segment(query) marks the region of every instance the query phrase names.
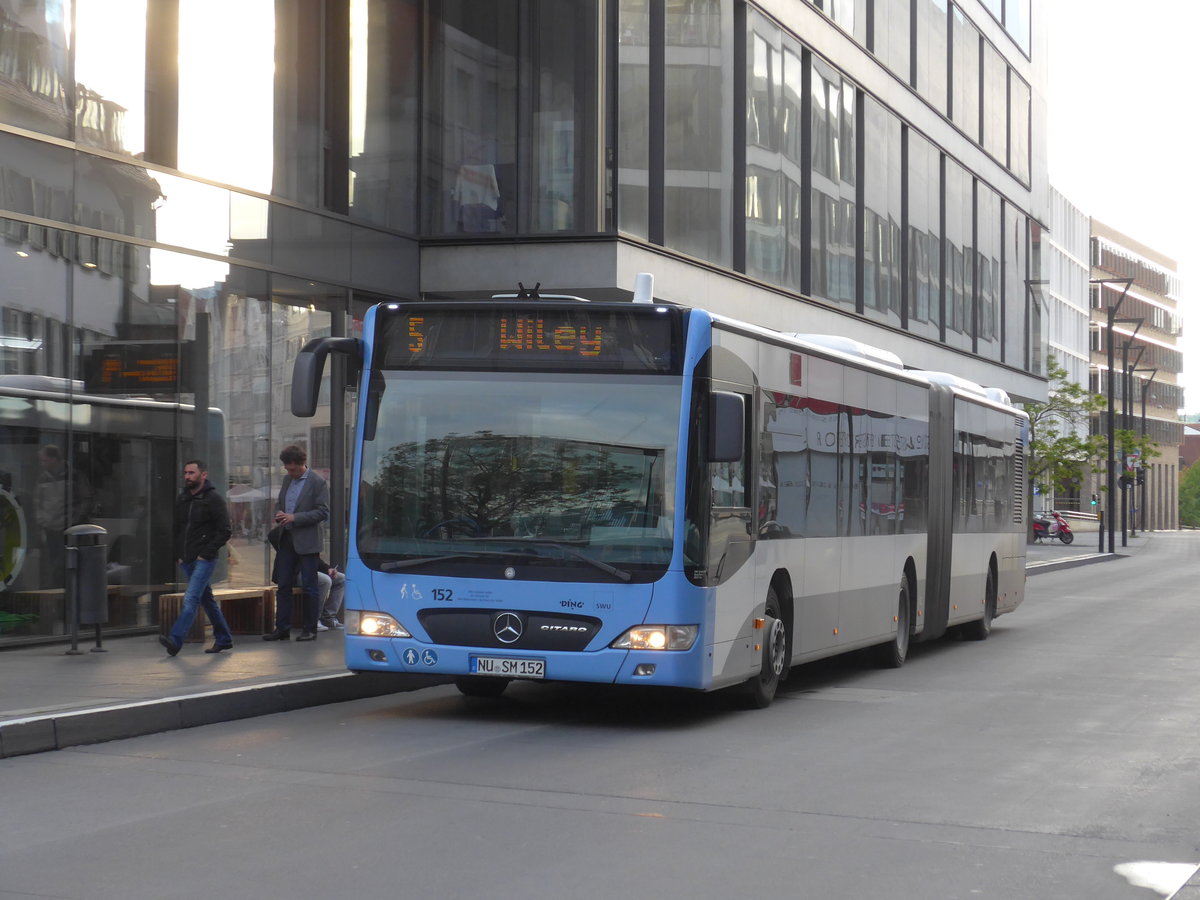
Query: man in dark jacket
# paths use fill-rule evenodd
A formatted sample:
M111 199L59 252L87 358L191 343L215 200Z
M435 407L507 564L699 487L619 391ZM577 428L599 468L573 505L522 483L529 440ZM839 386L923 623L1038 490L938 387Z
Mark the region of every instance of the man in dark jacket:
M172 657L178 653L197 615L199 605L203 607L213 627L214 643L205 653L218 653L232 648L233 642L229 627L213 596L210 584L220 549L230 538L231 526L225 501L208 479L204 464L196 459L185 463L183 472L184 486L176 500L174 519L176 554L187 583L181 611L167 636L158 639Z

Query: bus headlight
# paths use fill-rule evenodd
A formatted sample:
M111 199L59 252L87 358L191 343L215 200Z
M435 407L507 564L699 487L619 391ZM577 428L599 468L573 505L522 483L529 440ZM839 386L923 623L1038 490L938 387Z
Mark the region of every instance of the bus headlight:
M374 637L409 638L413 635L389 614L379 612L346 609L344 623L346 633Z
M698 634L698 625L641 625L628 630L610 645L613 649L686 651L690 649Z

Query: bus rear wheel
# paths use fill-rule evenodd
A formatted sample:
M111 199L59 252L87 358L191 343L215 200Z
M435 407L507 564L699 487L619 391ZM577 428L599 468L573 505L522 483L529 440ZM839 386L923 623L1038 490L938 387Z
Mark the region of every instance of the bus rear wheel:
M962 636L968 640L983 641L990 635L997 605L997 587L995 571L989 568L985 590L983 618L962 626Z
M768 592L765 608L765 621L762 649L762 662L760 672L742 685L742 698L749 708L763 709L770 705L787 668L787 627L781 616L781 606L773 586Z
M896 619L896 633L892 641L877 648L877 661L880 666L886 668L899 668L904 665L911 641L912 625L908 577L902 576L899 586Z
M510 679L500 677L484 676L457 676L454 681L457 688L464 696L482 698L495 698L500 696L505 690L509 683Z

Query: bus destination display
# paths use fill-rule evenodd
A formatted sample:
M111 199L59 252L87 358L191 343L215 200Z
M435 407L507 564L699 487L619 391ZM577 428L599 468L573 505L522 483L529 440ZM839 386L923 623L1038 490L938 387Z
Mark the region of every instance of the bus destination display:
M417 310L409 308L388 316L381 325L386 353L383 368L490 369L538 369L669 373L676 370L677 315L671 310L638 310L535 308L442 309L427 306Z

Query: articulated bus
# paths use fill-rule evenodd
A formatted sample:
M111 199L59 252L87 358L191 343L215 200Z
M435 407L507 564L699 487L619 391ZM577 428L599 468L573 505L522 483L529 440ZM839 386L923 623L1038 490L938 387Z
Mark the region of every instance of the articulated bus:
M995 616L1015 610L1024 593L1024 450L1028 420L1002 393L947 375L906 371L894 355L841 339L780 333L696 309L660 303L517 297L484 300L386 303L368 312L363 337L311 340L297 359L292 401L295 415L313 415L325 359L331 351L351 355L361 372L347 573L345 655L349 670L451 675L464 695L497 696L513 678L738 691L750 706L766 707L790 666L866 647L884 666L902 666L913 641L933 640L953 629L972 639L987 638Z

